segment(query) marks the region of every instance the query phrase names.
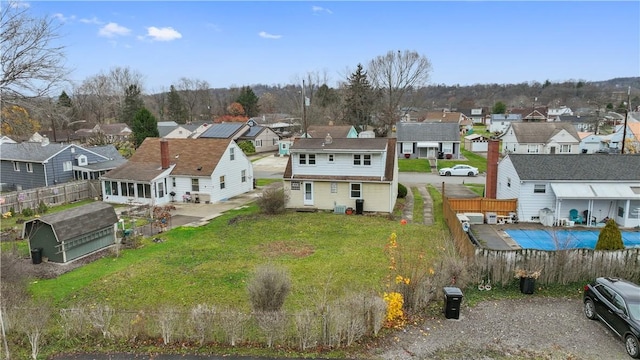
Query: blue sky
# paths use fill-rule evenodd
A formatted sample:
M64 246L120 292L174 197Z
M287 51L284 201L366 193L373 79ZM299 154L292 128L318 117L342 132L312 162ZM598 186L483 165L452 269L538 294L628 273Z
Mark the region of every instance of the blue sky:
M296 83L308 72L326 73L333 87L360 63L364 64L390 50L414 50L430 59L432 66L430 84L460 85L578 80L597 81L620 77L640 76L640 1L550 1L478 1L346 2L282 1L240 2L204 1L183 2L161 1L32 1L29 5L34 14L54 16L61 24L61 43L67 47L67 65L73 69L72 80L78 82L116 66L129 67L144 74L146 92L167 88L183 77L208 81L212 87L242 86L260 83L270 85Z

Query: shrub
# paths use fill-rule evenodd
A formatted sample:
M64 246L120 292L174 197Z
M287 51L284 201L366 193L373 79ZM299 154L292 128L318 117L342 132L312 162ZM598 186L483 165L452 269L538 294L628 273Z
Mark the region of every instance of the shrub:
M258 198L256 202L260 209L262 213L270 215L280 214L285 211L285 205L287 200L287 196L282 188L268 187L262 193Z
M255 147L251 141L242 141L238 143L238 145L243 152L248 155L250 154L254 154L256 151L255 152Z
M399 183L398 186L398 193L397 197L400 198L405 198L407 194L407 189L404 185Z
M255 312L276 312L281 309L291 289L291 280L286 270L278 268L272 265L264 265L257 268L253 277L249 283L247 288L252 306Z
M37 210L38 214L45 214L49 209L49 207L42 201L40 201L39 205Z
M34 213L33 209L29 208L24 208L21 213L22 213L23 216L27 217L31 217L35 214Z
M600 231L596 245L595 250L617 250L624 249L624 245L622 240L622 236L617 224L614 219L609 219L606 223L605 227Z

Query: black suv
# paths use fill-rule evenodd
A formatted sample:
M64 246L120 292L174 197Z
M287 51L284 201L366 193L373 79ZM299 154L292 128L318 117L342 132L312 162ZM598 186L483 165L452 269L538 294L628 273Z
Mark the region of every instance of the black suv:
M640 335L640 286L631 282L617 278L599 277L592 283L585 285L583 298L584 302L584 312L587 318L595 320L599 319L624 341L627 353L633 358L640 358L640 347L639 343Z

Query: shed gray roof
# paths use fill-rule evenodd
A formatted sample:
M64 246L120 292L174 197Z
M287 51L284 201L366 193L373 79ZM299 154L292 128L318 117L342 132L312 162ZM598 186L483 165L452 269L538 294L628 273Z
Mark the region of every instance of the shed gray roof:
M533 143L546 143L554 136L564 130L577 140L579 142L580 138L575 127L571 123L561 122L513 122L511 125L514 134L520 144Z
M563 154L509 154L506 158L510 159L521 180L570 181L619 181L624 182L633 181L640 182L640 154Z
M458 123L426 123L398 122L396 125L396 133L397 141L401 142L414 141L435 141L440 142L445 141L460 142L460 129Z
M254 137L258 135L263 131L264 131L266 127L257 125L258 126L254 126L250 127L248 131L241 136L244 138L249 138Z
M214 124L199 136L202 138L217 138L226 139L230 138L235 134L243 127L247 124L244 123L222 123L218 124Z
M25 223L25 230L28 223L39 221L48 224L53 227L58 242L62 242L110 226L118 222L118 219L113 206L103 202L95 202L49 215L45 215L39 218L31 220Z

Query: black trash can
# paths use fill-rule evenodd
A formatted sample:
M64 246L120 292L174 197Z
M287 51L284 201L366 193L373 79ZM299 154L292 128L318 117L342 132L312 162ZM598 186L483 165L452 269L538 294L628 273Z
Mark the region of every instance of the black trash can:
M535 278L531 277L521 277L520 280L520 289L523 294L533 294L535 290Z
M358 215L362 215L363 213L364 199L356 199L356 209L355 213Z
M31 251L32 264L40 264L42 261L42 248L34 248Z
M444 308L445 318L450 319L459 319L460 308L463 295L462 291L456 287L443 287L444 297Z

